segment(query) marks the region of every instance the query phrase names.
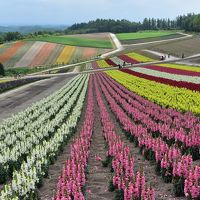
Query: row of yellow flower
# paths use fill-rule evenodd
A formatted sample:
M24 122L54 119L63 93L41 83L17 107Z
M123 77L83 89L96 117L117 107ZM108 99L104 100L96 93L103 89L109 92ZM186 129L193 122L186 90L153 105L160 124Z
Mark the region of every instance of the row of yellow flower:
M98 61L97 62L97 63L100 68L104 68L113 67L111 66L104 60L100 60Z
M142 96L153 102L165 107L171 107L183 112L190 111L194 113L199 115L200 113L200 92L197 92L193 91L183 88L179 88L151 81L131 75L128 74L120 71L114 70L106 72L107 74L121 84L125 86L125 87L141 96Z
M76 48L77 47L71 46L65 46L58 58L57 57L56 63L68 63L72 57L73 54Z

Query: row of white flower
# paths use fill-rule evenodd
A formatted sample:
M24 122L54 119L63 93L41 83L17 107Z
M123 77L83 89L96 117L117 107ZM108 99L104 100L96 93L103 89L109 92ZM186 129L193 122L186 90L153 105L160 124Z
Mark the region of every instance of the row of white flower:
M10 137L15 139L12 142L12 149L9 144L3 148L0 157L0 163L3 167L0 169L4 170L4 176L7 176L9 169L9 167L13 168L12 164L16 161L19 167L23 159L17 160L23 155L28 155L34 147L40 143L45 139L49 139L55 131L55 128L59 126L63 121L70 113L70 111L75 103L83 87L86 76L84 79L80 79L80 81L77 81L73 88L59 101L49 110L52 112L45 111L43 116L47 120L42 120L41 117L36 121L31 125L33 126L26 127L26 129L10 136ZM2 179L6 181L6 178ZM51 120L48 118L53 118ZM11 166L8 165L11 163ZM81 85L80 83L81 80Z
M86 81L84 82L84 86L80 94L76 105L73 109L71 114L55 133L54 136L47 141L43 141L42 144L37 145L31 152L27 159L27 162L23 162L19 171L14 171L13 178L10 184L5 185L3 189L0 194L0 199L8 200L29 199L30 195L33 195L36 189L36 186L39 182L40 177L44 175L45 171L44 168L48 166L49 158L56 155L60 147L67 137L68 137L72 134L73 130L76 126L79 119L85 98L88 84L88 77L86 74Z
M34 111L32 115L34 115L34 120L29 122L30 123L25 123L25 119L26 120L31 118L30 114L28 115L23 119L19 122L20 126L20 128L18 124L17 123L15 127L13 124L13 130L11 133L9 128L8 130L4 128L3 127L2 136L4 139L0 141L0 148L1 149L5 147L1 145L9 145L9 146L13 144L18 137L19 141L21 139L20 137L21 133L26 132L26 131L31 132L32 130L36 130L39 127L48 119L50 114L54 114L57 109L58 109L60 105L61 107L63 102L68 100L70 97L69 95L73 94L73 92L76 88L75 87L77 84L77 82L74 82L74 84L69 85L69 87L64 90L58 95L57 96L57 91L55 95L53 95L54 99L50 99L52 100L45 104L47 105L42 105ZM19 135L15 135L18 133L20 133ZM80 79L79 83L81 81ZM49 114L49 115L46 114L50 113ZM59 99L58 97L59 95Z
M53 105L67 93L74 85L79 78L80 77L76 77L69 82L62 88L53 94L47 97L40 101L35 103L24 111L21 112L4 121L0 126L0 140L5 140L5 136L9 133L12 133L21 130L26 124L30 124L31 123L39 117L43 112L51 107L51 105Z
M43 140L44 137L49 137L50 134L54 132L54 128L59 125L68 114L69 114L70 110L73 106L82 88L84 83L83 81L79 85L80 81L78 81L70 91L59 101L50 109L49 110L44 112L35 122L25 127L25 129L16 133L17 134L10 134L9 136L10 140L5 140L4 142L0 143L1 144L2 151L0 155L0 164L5 165L9 161L17 161L20 156L24 154L26 154L32 149L34 145L36 145ZM53 117L52 121L50 118Z
M111 60L116 64L118 65L119 64L122 66L124 63L124 61L117 57L113 57L109 59Z
M182 81L192 83L200 84L200 77L196 76L192 76L180 75L170 73L162 72L154 70L144 68L140 67L136 67L138 68L131 68L131 70L137 72L142 73L147 75L156 76L154 77L164 78L177 81Z

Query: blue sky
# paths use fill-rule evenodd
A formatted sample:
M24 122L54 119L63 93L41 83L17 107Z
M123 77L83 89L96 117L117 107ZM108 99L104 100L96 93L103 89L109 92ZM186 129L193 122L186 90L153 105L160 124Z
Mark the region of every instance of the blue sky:
M192 12L196 13L200 13L200 0L97 0L99 1L93 0L0 0L0 25L31 25L35 24L40 25L49 24L47 25L63 24L70 25L76 22L83 22L99 18L126 19L133 21L137 21L141 20L145 17L159 17L166 18L168 17L173 18L180 14Z

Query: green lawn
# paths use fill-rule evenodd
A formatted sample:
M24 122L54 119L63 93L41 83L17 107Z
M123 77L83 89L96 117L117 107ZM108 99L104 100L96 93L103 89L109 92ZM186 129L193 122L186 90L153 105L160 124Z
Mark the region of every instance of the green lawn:
M175 34L177 33L174 31L142 31L140 32L128 33L124 33L116 34L119 40L130 40L143 39L157 37L165 36Z
M33 38L27 39L25 40L38 41L42 41L56 43L66 45L78 46L85 47L103 48L112 49L112 44L110 40L94 39L83 38L79 37L67 36L38 36Z

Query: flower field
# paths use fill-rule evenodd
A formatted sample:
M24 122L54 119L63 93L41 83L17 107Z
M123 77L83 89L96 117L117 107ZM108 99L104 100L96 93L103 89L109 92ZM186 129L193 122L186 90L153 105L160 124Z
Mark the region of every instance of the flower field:
M37 200L41 199L64 200L105 199L144 200L193 199L198 200L200 196L200 100L200 91L179 87L138 76L123 69L76 76L61 89L1 123L0 132L0 199L7 200ZM150 70L157 72L163 72L174 75L170 80L180 82L179 77L185 80L187 70L160 66L158 71L154 65L143 69L137 68L145 74ZM86 64L86 69L116 66L119 62L123 65L123 58L134 59L126 55L121 56ZM199 84L198 80L200 72L191 70L187 84ZM63 60L72 50L77 53L75 48L70 49L67 47L63 53ZM54 47L46 45L47 50ZM151 75L147 75L157 77L156 73ZM41 43L36 43L42 48ZM143 73L134 71L130 71L136 73ZM57 163L62 159L62 163Z
M198 110L200 103L199 99L200 83L200 69L197 67L173 64L163 64L158 66L156 65L151 65L142 67L138 67L129 69L121 69L120 71L112 72L107 72L110 76L131 90L148 99L162 106L168 107L169 106L185 112L187 111L191 111L199 115L200 111ZM125 63L131 63L133 64L141 62L149 62L153 60L139 54L135 53L130 53L99 61L93 63L95 68L101 67L100 68L116 66L119 64L122 65Z
M109 49L99 48L82 47L74 46L69 46L58 44L53 43L36 41L37 42L29 41L18 41L14 43L6 44L0 46L0 61L6 68L21 67L35 67L45 65L65 64L69 64L73 62L77 62L82 61L93 58L98 55L109 51Z

